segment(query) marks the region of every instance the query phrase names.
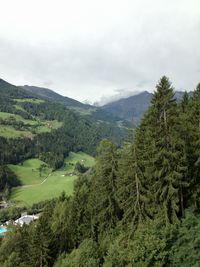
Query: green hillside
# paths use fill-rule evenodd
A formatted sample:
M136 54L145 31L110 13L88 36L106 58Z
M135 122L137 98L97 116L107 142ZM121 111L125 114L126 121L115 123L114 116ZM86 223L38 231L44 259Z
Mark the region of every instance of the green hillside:
M70 152L84 152L95 156L97 145L104 137L114 141L120 146L127 133L127 129L122 122L114 121L112 117L107 116L107 121L103 121L101 111L98 115L99 110L93 108L92 112L97 116L89 117L90 112L84 115L79 112L69 109L63 104L45 98L8 83L0 79L0 181L0 193L4 195L12 191L12 187L17 185L21 186L30 186L26 188L15 189L11 198L18 200L22 200L26 203L31 204L36 201L45 200L54 196L58 196L68 182L68 180L70 185L66 187L66 192L71 194L73 187L73 181L77 176L70 177L67 181L60 178L66 170L62 169L67 164L66 159ZM50 171L54 171L53 174L44 185L39 185ZM41 164L45 166L45 171L39 172L38 168ZM76 107L86 111L84 104ZM75 154L75 160L76 162L81 154ZM70 154L70 159L73 163L73 154ZM38 194L38 199L34 196ZM43 190L46 186L47 190ZM83 159L86 160L86 155Z
M86 109L90 105L86 105L78 101L71 98L62 96L57 93L54 92L54 91L47 88L38 87L34 86L30 86L26 85L24 86L20 86L20 87L28 92L32 93L47 99L50 100L66 105L68 107L74 107Z
M32 185L36 184L41 183L52 170L52 169L47 166L44 162L38 159L29 159L20 164L17 165L11 164L8 165L9 169L15 174L21 183L21 185ZM42 169L42 171L41 173L39 169L41 165L44 165L46 167Z
M15 138L19 137L24 138L32 138L36 135L40 133L50 132L53 130L60 128L63 124L63 123L56 120L49 121L45 120L41 120L40 118L35 117L32 119L24 119L22 116L15 114L3 112L0 112L0 125L1 123L0 132L0 136L7 138ZM18 99L21 103L23 102L27 102L22 99ZM36 103L40 103L39 100ZM28 100L28 102L31 101L32 100ZM35 103L35 101L31 102Z
M15 163L33 156L36 157L40 155L50 164L54 167L51 163L53 154L57 156L58 161L63 161L64 156L71 151L76 151L81 150L91 154L95 154L95 147L102 138L110 138L120 144L128 129L118 127L117 123L104 122L97 119L90 119L82 116L60 104L50 101L32 93L10 84L0 79L0 138L5 138L0 140L0 150L3 154L2 159L2 163Z
M119 116L115 115L114 116L112 112L109 112L102 108L93 106L92 105L84 104L76 100L60 95L52 90L48 89L49 88L44 88L33 86L29 86L25 85L26 86L21 86L23 89L34 94L47 99L54 102L59 103L71 109L77 113L88 118L89 119L93 121L100 121L108 123L113 125L117 125L117 124L120 120L124 127L130 127L130 125L126 120L122 120Z

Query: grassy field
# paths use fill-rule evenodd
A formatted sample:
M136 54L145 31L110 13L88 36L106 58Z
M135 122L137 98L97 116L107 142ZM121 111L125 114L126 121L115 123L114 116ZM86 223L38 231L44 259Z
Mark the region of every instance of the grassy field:
M21 131L17 130L13 127L8 125L0 125L0 136L7 138L11 138L24 137L31 137L33 136L30 131Z
M24 108L20 105L14 105L15 108L22 111L27 113Z
M43 164L46 164L42 161L38 159L31 159L23 162L23 165L15 165L9 164L8 166L16 175L23 185L31 185L41 183L47 176L51 171L51 170L47 165L45 169L40 173L39 171L39 167Z
M61 193L61 192L65 191L67 195L72 195L73 191L74 182L77 177L78 176L62 177L56 173L52 174L54 175L49 176L47 180L42 184L24 188L19 188L14 190L12 194L12 200L22 203L27 206L31 206L33 204L38 202L56 197L58 197Z
M8 119L13 118L17 121L20 121L24 119L19 115L13 114L12 113L0 112L0 118L4 119Z
M10 113L0 112L0 118L2 118L4 120L9 120L7 119L11 120L11 119L16 121L19 122L21 121L22 122L26 125L37 125L39 122L37 120L33 120L25 119L19 115Z
M51 172L51 169L47 170L45 174L47 178L44 182L45 177L40 177L37 168L41 165L41 161L34 159L29 160L24 162L24 166L16 165L9 165L13 171L17 174L19 178L26 186L14 189L11 196L11 200L30 206L34 203L53 198L59 196L64 190L68 196L73 193L74 182L77 178L77 176L73 174L74 168L76 163L79 162L83 164L88 167L94 166L95 162L94 158L82 152L76 153L71 152L69 156L65 159L65 163L63 167L55 172ZM35 169L35 172L32 172L33 165Z
M33 137L34 134L38 134L47 132L51 132L51 130L60 128L61 127L63 123L56 120L50 121L42 121L38 119L34 120L31 120L25 119L19 115L10 113L0 112L0 118L4 120L15 121L24 123L25 127L19 130L14 127L15 126L9 125L0 125L0 136L2 136L8 138L27 137Z
M72 152L71 152L67 158L65 160L64 167L61 169L59 170L67 170L69 172L74 170L74 165L78 162L79 162L85 166L87 167L91 167L94 166L95 162L95 159L89 155L85 153L81 152L76 153Z
M51 130L60 128L63 124L63 123L56 120L52 120L54 121L46 121L42 122L42 124L36 128L36 132L37 134L47 132L51 132Z
M40 104L46 102L44 100L38 99L31 99L27 98L25 99L15 99L15 101L17 101L19 103L25 103L23 102L31 103Z

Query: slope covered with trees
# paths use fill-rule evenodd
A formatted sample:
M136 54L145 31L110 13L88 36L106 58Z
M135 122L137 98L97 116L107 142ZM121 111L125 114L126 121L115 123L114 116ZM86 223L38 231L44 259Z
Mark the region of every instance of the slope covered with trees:
M122 148L118 149L111 141L103 140L98 147L95 167L88 173L80 177L76 184L73 197L69 198L64 195L48 204L38 221L26 227L11 229L1 242L0 251L0 264L5 267L12 266L38 266L71 267L75 266L94 267L102 266L107 267L138 266L136 267L168 266L172 267L189 266L195 267L200 265L200 244L199 240L200 228L200 183L199 175L200 113L200 85L198 85L191 98L186 92L181 103L175 101L173 88L168 79L164 75L159 82L151 102L151 106L135 132L131 131L129 137Z
M5 172L6 168L4 168L5 164L22 162L26 159L34 157L39 158L47 163L54 169L61 167L64 161L64 157L66 157L70 151L82 151L94 155L96 146L102 138L114 139L119 145L126 134L127 129L120 127L116 124L112 124L96 120L92 120L83 117L77 114L73 111L60 104L41 98L37 95L26 91L21 88L14 86L0 79L0 168L3 168L1 173ZM5 175L0 177L0 180L4 180ZM12 184L7 180L9 186ZM1 184L6 184L6 182Z
M74 111L80 115L81 115L95 122L96 121L102 121L110 124L115 125L119 123L124 127L128 127L131 125L127 121L123 119L119 116L115 115L111 112L105 110L105 109L98 107L93 106L88 104L84 104L78 101L68 97L63 96L47 88L43 88L34 86L30 86L24 85L26 86L21 86L21 88L36 95L44 98L56 103L59 103Z
M62 96L47 88L38 87L34 86L30 86L26 85L24 86L19 86L23 89L27 91L40 96L46 98L55 102L58 102L65 105L69 107L86 108L87 106L82 103L71 98Z

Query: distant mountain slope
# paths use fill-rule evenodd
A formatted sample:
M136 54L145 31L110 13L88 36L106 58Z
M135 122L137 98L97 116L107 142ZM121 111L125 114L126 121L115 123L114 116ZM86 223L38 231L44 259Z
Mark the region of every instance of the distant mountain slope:
M101 107L103 109L111 113L115 116L119 117L122 119L128 120L133 122L134 123L138 123L141 119L148 108L150 104L151 100L153 94L148 92L147 90L136 95L125 98L120 99L114 102L109 103ZM177 91L175 96L178 100L182 98L184 93L185 92ZM192 93L193 92L188 93L191 95Z
M38 95L42 97L44 97L50 100L52 100L59 103L63 104L69 107L87 108L89 107L89 106L82 103L78 101L68 97L65 97L55 92L54 91L47 88L38 87L34 86L30 86L26 85L24 86L19 86L23 89L27 91Z
M0 164L14 163L19 162L31 157L38 157L52 166L56 169L63 162L63 158L71 151L82 151L91 154L95 154L96 147L103 138L111 139L119 145L127 134L127 128L123 127L122 123L116 122L103 121L98 118L83 116L62 104L55 101L51 101L47 98L41 97L33 93L11 84L1 79L0 82ZM106 112L103 110L101 115Z
M26 90L20 88L7 82L2 79L0 79L0 96L3 97L8 96L6 97L13 98L23 98L36 97L36 95L32 93L27 93Z
M52 90L51 89L25 85L26 86L19 86L23 89L27 91L37 95L41 97L43 97L51 101L62 104L68 108L72 109L79 114L83 115L83 116L88 118L93 121L102 121L104 122L117 124L119 123L119 121L122 126L128 127L130 126L128 122L122 120L125 120L121 118L111 112L108 111L99 107L91 106L93 105L84 104L78 101L68 97L63 96L57 93Z
M102 107L102 108L116 116L117 116L123 119L129 120L137 124L142 117L144 113L148 108L149 107L152 96L152 94L146 91L136 95L125 98L120 99L114 102L109 103L103 106Z

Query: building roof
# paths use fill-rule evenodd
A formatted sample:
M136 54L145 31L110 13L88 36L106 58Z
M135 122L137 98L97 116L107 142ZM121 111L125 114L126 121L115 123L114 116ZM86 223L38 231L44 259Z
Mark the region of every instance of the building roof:
M21 225L26 224L30 224L30 222L32 222L34 220L38 219L38 216L32 215L25 215L16 220L15 221L16 224L20 224Z

